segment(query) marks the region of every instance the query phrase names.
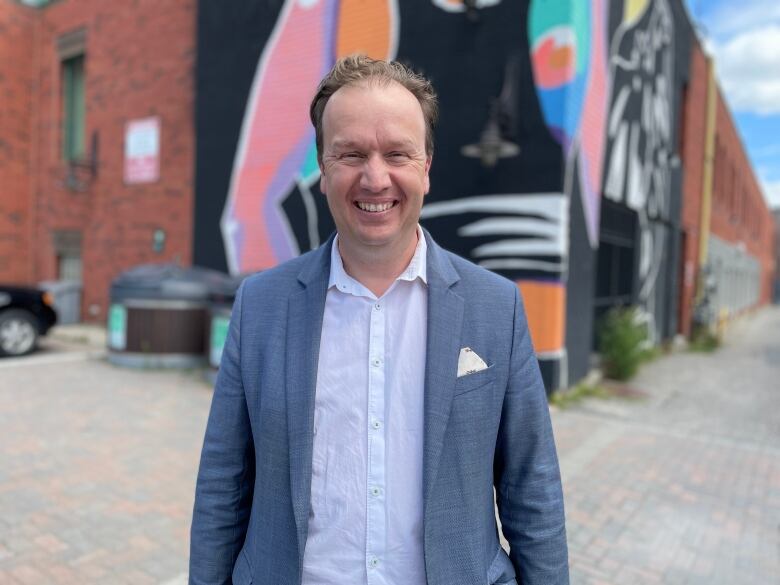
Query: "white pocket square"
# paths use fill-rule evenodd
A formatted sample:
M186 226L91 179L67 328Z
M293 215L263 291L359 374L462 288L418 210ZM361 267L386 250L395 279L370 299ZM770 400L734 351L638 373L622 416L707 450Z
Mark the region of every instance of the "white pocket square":
M460 351L458 363L457 377L460 377L478 372L485 369L488 367L486 363L478 354L468 347L464 347Z

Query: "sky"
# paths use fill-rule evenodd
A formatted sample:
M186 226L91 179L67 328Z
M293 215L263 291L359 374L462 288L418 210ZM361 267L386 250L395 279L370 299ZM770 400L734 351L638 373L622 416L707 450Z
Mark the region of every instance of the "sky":
M716 74L756 173L770 208L780 207L780 2L776 0L684 0L707 50L715 59Z

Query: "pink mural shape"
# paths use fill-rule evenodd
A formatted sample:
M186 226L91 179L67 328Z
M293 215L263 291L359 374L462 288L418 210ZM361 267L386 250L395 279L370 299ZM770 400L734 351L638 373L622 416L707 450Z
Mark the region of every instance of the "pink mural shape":
M333 64L334 21L338 0L287 0L261 57L250 94L234 165L229 194L221 224L230 272L235 273L268 268L297 254L281 203L290 191L303 164L314 133L308 119L308 106L318 82Z
M301 253L281 204L297 183L308 195L308 187L319 174L315 153L314 131L309 121L309 105L319 82L344 51L365 53L378 58L394 58L397 44L397 7L394 0L286 0L260 59L247 103L227 200L221 220L221 228L230 272L234 274L266 269ZM364 39L360 34L370 29L349 27L350 18L383 28L388 44L382 54L373 54L374 45L361 46Z
M609 103L608 99L610 82L608 68L606 36L607 0L591 0L591 48L589 60L589 74L582 116L580 134L580 180L581 194L589 240L592 247L598 247L599 238L600 206L601 198L601 181L603 170L607 135L606 124Z

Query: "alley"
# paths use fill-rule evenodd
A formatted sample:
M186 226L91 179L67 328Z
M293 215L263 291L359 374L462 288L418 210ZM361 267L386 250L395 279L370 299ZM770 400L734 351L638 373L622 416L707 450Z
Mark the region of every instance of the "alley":
M644 367L628 387L629 398L589 401L553 415L561 460L566 501L573 585L664 584L774 584L780 574L780 329L780 308L774 307L744 318L732 327L722 348L713 354L683 352L662 358Z

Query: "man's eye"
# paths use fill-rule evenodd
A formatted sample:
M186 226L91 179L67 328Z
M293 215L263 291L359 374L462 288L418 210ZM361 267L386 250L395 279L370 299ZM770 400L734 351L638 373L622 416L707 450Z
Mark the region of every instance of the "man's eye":
M406 153L400 152L392 152L387 156L392 159L399 159L406 158Z
M352 160L361 158L361 154L356 152L350 152L342 154L342 158L345 159Z

